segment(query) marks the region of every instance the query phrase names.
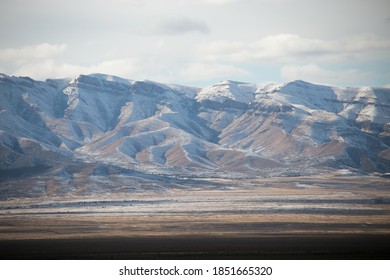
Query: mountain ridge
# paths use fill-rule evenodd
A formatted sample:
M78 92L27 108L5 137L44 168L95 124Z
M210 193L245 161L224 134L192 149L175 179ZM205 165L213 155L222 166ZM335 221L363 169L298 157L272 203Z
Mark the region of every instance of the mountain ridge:
M215 172L266 175L274 172L288 174L292 171L302 173L346 169L356 172L371 172L390 173L390 89L365 87L359 88L345 88L317 85L299 80L282 84L254 84L235 81L224 81L202 89L147 81L137 81L104 74L80 75L72 79L49 79L45 81L36 81L27 77L12 77L0 74L0 171L11 174L13 170L43 166L48 170L77 162L93 163L116 166L131 170L142 170L148 173Z

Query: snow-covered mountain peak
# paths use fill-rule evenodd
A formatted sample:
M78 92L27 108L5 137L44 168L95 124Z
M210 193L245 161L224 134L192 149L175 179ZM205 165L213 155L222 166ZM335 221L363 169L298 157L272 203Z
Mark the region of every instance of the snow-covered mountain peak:
M276 83L263 83L265 84L260 84L258 85L255 93L258 94L264 94L272 92L276 92L275 91L280 89L283 85L284 84Z
M297 94L297 95L306 93L306 92L310 91L312 95L320 95L327 91L331 90L331 87L329 86L320 85L314 84L300 80L294 80L296 81L289 82L282 85L279 90L281 92L289 94Z
M127 85L132 85L134 82L134 80L125 79L117 76L105 74L99 73L96 73L88 75L104 81L111 82L119 83Z
M94 88L99 90L102 89L108 89L116 91L124 91L129 89L134 82L135 81L125 79L110 75L102 74L94 74L86 75L82 74L72 79L69 83L69 86L75 86L81 88Z
M221 81L220 83L207 87L203 89L197 94L196 99L199 102L207 100L223 103L224 101L229 100L247 104L251 102L254 98L257 87L255 84L246 83L227 80L228 81Z

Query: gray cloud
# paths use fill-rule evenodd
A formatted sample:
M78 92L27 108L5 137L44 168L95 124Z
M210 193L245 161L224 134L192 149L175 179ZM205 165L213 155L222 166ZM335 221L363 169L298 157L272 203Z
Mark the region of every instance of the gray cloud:
M210 33L210 28L205 22L183 17L184 18L168 19L162 20L158 22L156 26L155 31L166 34L176 35L195 32L206 34Z
M263 37L254 42L250 43L239 41L219 41L209 42L200 48L204 58L210 61L221 61L237 63L244 63L250 61L271 59L281 61L344 61L352 58L357 59L358 57L368 59L374 54L383 53L383 58L388 58L387 54L390 49L390 40L382 37L369 35L356 36L352 38L346 38L342 40L332 40L314 39L302 37L295 34L278 34Z

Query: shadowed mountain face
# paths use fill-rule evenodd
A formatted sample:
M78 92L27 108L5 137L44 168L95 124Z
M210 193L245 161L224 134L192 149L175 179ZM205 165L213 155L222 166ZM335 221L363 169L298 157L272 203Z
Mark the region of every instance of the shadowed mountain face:
M29 78L0 75L0 176L15 176L38 170L49 170L53 176L72 177L75 172L86 171L89 175L112 170L136 170L148 173L207 172L234 172L248 174L287 174L293 170L302 174L330 169L348 169L361 172L390 172L390 89L380 88L340 88L316 85L298 81L282 84L259 85L227 81L202 89L144 81L133 81L100 74L78 76L74 79L35 81ZM70 171L75 166L84 166L77 170Z

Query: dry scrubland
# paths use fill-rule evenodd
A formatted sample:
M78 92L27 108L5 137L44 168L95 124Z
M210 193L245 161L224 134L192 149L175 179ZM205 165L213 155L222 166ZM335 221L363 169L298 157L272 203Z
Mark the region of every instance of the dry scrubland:
M63 195L50 196L50 190L45 196L2 200L0 210L0 243L3 248L2 257L10 258L178 258L283 258L387 258L390 247L390 192L387 178L371 176L348 176L329 174L324 176L242 179L201 178L188 180L183 178L183 184L164 189L161 184L147 184L136 188L124 187L109 193L88 194L77 189Z

